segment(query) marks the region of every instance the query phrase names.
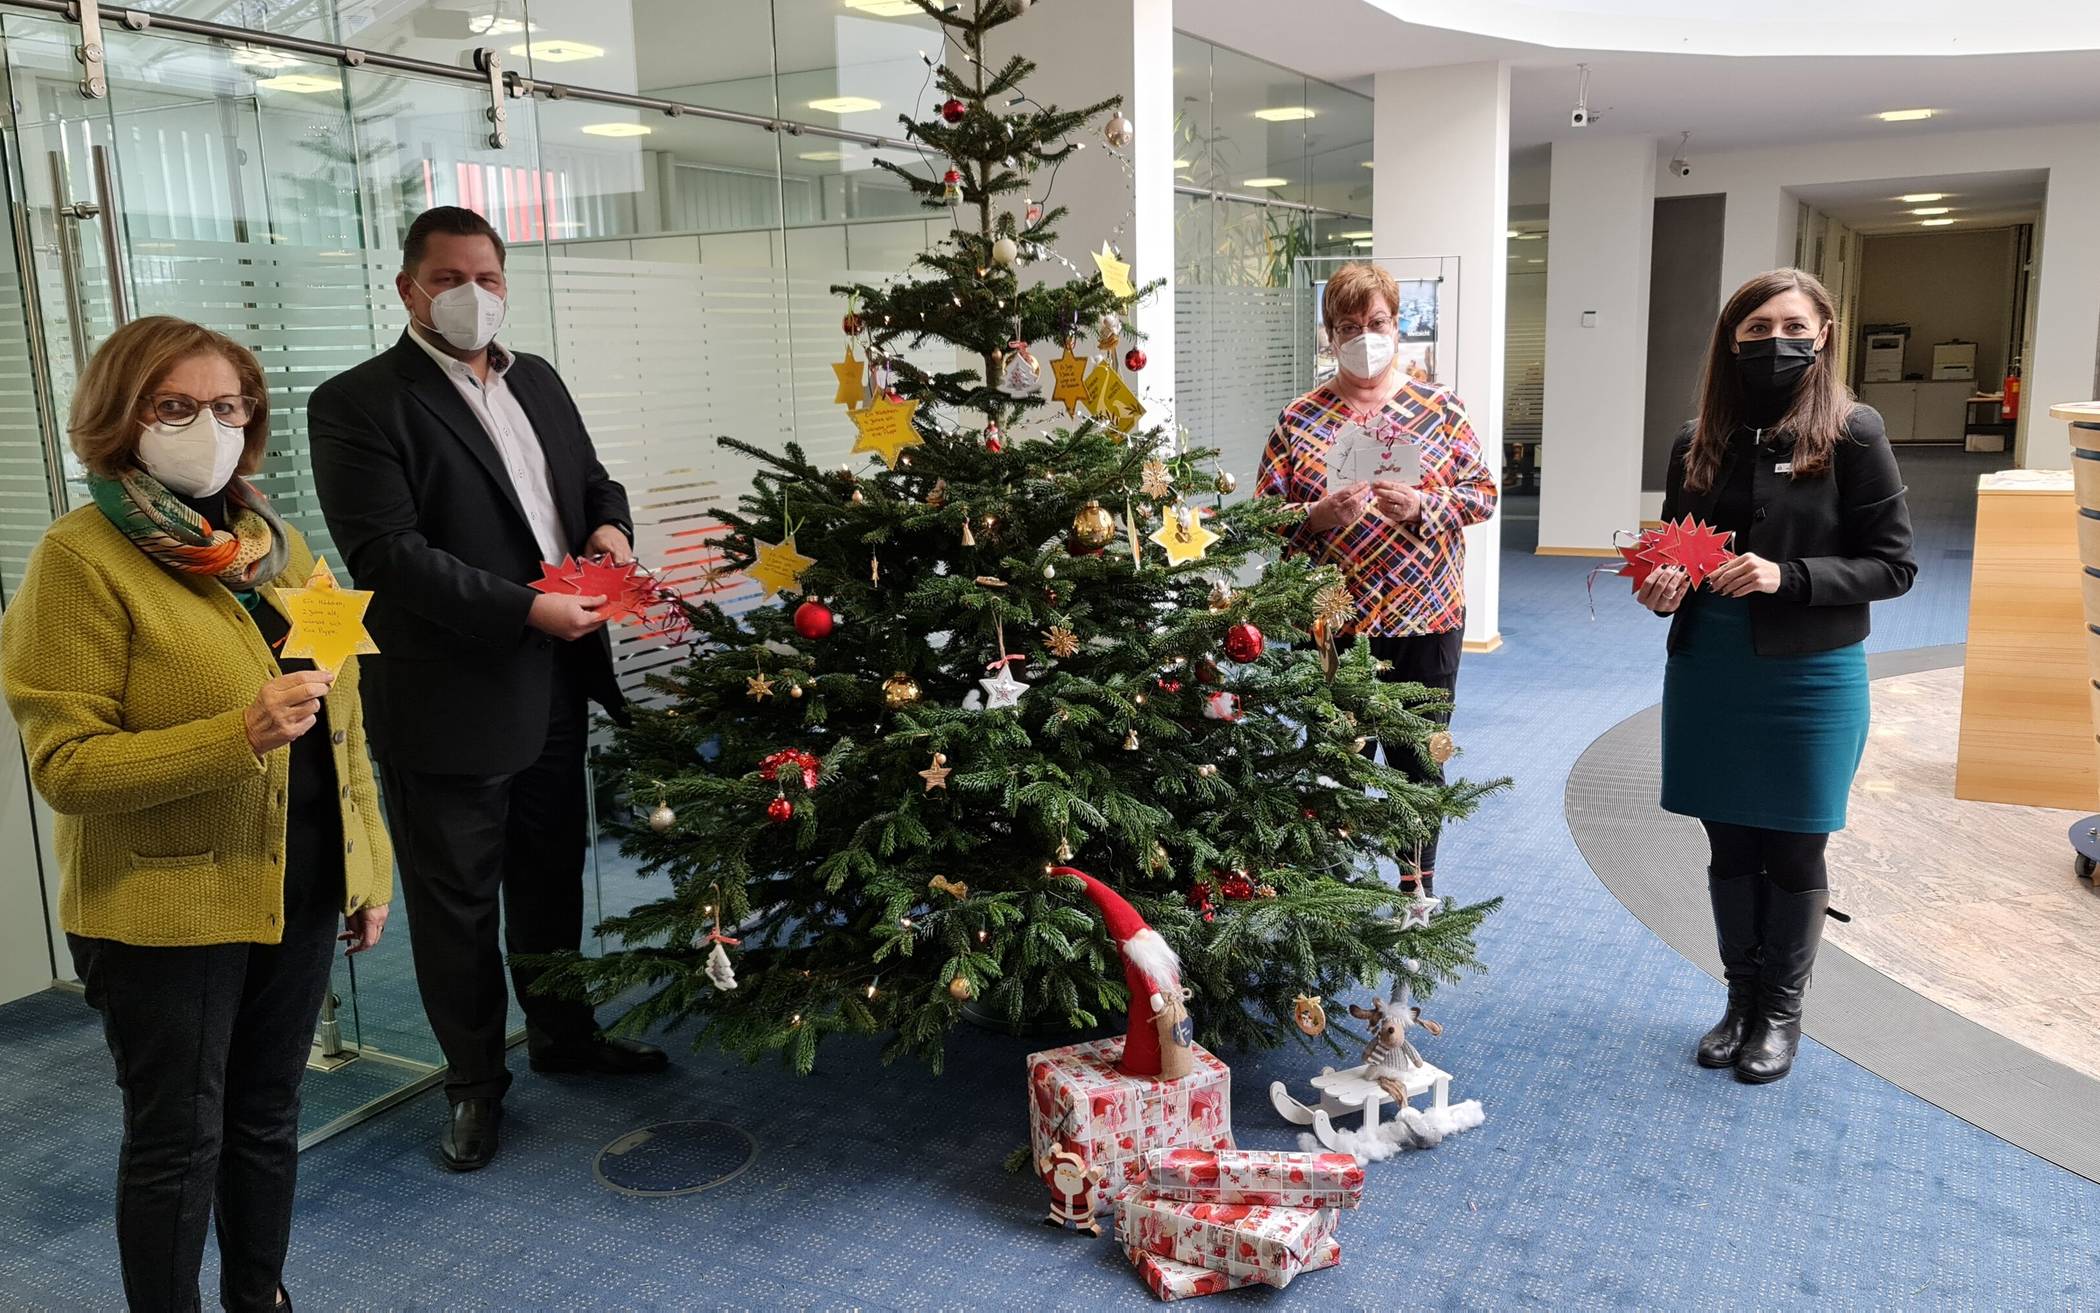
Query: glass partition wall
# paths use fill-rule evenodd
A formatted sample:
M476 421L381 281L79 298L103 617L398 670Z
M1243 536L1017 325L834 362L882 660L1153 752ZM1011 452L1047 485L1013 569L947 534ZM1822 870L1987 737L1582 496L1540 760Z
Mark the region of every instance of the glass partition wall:
M1298 274L1302 261L1371 251L1372 99L1179 32L1175 39L1177 225L1176 230L1176 404L1178 418L1206 443L1222 447L1222 467L1252 472L1278 411L1315 382L1315 344L1305 329L1311 322L1311 286Z
M11 211L12 259L0 263L0 602L8 600L43 526L87 499L62 431L78 369L116 325L140 314L175 314L217 327L257 350L272 385L273 441L261 485L322 554L334 553L314 499L303 404L316 384L393 344L405 319L392 285L408 220L431 204L464 204L487 215L510 244L508 345L549 356L572 387L607 467L631 492L640 557L679 581L705 569L710 508L734 499L751 470L713 440L725 434L772 446L796 438L818 464L844 459L853 435L831 404L842 308L830 285L895 275L949 227L874 163L906 114L930 100L925 52L942 48L933 22L897 0L290 0L170 0L143 31L105 21L99 95L83 90L82 27L49 4L0 4L10 111L0 125ZM441 1059L416 995L400 901L381 948L337 969L306 1088L308 1142L434 1081ZM629 907L643 891L611 839L594 834L586 918ZM56 906L47 815L36 802L7 806L9 851L42 851L41 869L16 867L0 880L42 882L45 906ZM461 73L486 49L541 92L501 96ZM678 654L622 637L617 655L629 685ZM686 114L545 90L548 82L698 107ZM733 609L753 603L756 589L718 599ZM55 971L70 977L62 942L53 935ZM344 60L344 46L388 57Z

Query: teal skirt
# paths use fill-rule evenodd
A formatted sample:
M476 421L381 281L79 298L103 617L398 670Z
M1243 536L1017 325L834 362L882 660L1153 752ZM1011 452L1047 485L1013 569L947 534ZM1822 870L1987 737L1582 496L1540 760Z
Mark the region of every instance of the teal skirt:
M1693 594L1676 651L1668 657L1662 708L1662 807L1669 812L1721 823L1803 833L1829 833L1845 828L1850 787L1867 741L1870 711L1864 645L1799 656L1758 656L1754 650L1748 601Z

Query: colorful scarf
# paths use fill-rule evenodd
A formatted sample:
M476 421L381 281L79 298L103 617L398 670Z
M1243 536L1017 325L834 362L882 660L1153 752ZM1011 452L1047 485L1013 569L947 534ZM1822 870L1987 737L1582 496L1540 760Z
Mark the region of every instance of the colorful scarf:
M240 478L233 479L225 489L232 522L230 528L215 527L181 501L151 474L134 468L115 478L92 475L87 479L95 502L110 521L147 555L173 572L212 576L237 593L247 593L284 571L289 556L284 523L261 492Z

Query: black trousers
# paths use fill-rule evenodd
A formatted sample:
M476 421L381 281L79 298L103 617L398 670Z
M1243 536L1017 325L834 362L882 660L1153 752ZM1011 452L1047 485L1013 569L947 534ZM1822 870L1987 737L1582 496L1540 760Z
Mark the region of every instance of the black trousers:
M1393 637L1369 636L1366 640L1375 659L1391 664L1377 676L1383 682L1414 683L1443 692L1454 705L1463 639L1461 629L1442 634ZM1385 765L1399 770L1416 783L1444 783L1444 767L1423 761L1411 747L1385 753ZM1440 823L1432 827L1417 857L1414 853L1394 854L1404 867L1417 864L1427 887L1434 881L1441 827ZM1373 739L1366 743L1365 756L1380 752L1380 741ZM1448 726L1451 714L1447 711L1430 717L1441 726ZM1414 882L1403 876L1403 886Z
M289 917L281 945L239 943L196 947L140 947L110 940L68 936L72 957L89 1003L101 1013L124 1104L124 1136L119 1157L116 1226L125 1295L132 1310L196 1310L206 1226L215 1218L221 1261L221 1301L230 1310L273 1308L288 1244L296 1183L300 1088L329 974L337 922L335 909L318 897Z
M430 1024L448 1063L446 1090L450 1100L502 1096L511 1082L505 1059L506 1000L504 954L538 954L579 947L583 925L583 874L587 828L585 752L588 730L586 699L573 662L558 662L547 739L539 759L513 775L477 776L421 773L382 762L383 787L401 876L418 985ZM539 973L513 964L510 971L534 1053L582 1046L596 1030L592 1009L583 1002L537 995L530 988Z

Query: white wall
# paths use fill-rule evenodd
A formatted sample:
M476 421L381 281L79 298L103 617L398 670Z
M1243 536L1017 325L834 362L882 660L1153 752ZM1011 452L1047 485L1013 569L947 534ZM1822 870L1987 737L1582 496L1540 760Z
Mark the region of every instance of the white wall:
M1615 531L1637 528L1641 485L1656 157L1652 139L1584 137L1555 144L1551 190L1552 252L1547 269L1544 431L1541 442L1539 550L1609 551Z
M49 822L49 813L32 801L22 749L9 707L0 704L0 796L0 903L0 1004L48 988L53 980L53 944L62 942L47 911L54 914L57 885L54 865L50 893L54 905L48 908L40 879L38 834ZM72 977L70 962L65 963L65 976Z
M1465 406L1491 470L1500 477L1507 260L1509 68L1502 63L1480 63L1378 73L1375 80L1374 201L1380 252L1393 256L1456 256L1458 261L1456 393ZM1499 575L1500 517L1467 530L1467 643L1477 647L1499 642ZM1424 167L1432 168L1432 191L1424 196Z
M2060 469L2069 463L2067 426L2045 416L2049 403L2088 399L2094 385L2095 339L2100 330L2100 143L2100 123L2088 122L1989 132L1912 135L1701 155L1695 179L1658 178L1661 194L1726 193L1727 209L1721 279L1723 296L1753 274L1788 262L1793 256L1797 205L1787 195L1788 188L1884 178L1893 180L2006 170L2047 169L2050 175L2044 215L2037 232L2039 273L2034 343L2026 363L2019 451L2023 467Z
M1117 94L1136 132L1127 165L1111 155L1093 123L1077 137L1087 145L1059 168L1052 204L1072 211L1059 225L1056 248L1088 275L1096 268L1088 255L1114 233L1137 286L1157 278L1168 280L1130 319L1145 333L1146 367L1134 382L1152 421L1172 413L1175 366L1173 135L1173 0L1060 0L1039 6L997 33L994 66L1011 50L1038 62L1039 69L1026 85L1030 95L1044 103L1072 109ZM1071 273L1055 263L1034 267L1040 277L1061 281ZM1012 205L1018 216L1025 204L1017 198ZM1047 171L1035 185L1048 186Z

